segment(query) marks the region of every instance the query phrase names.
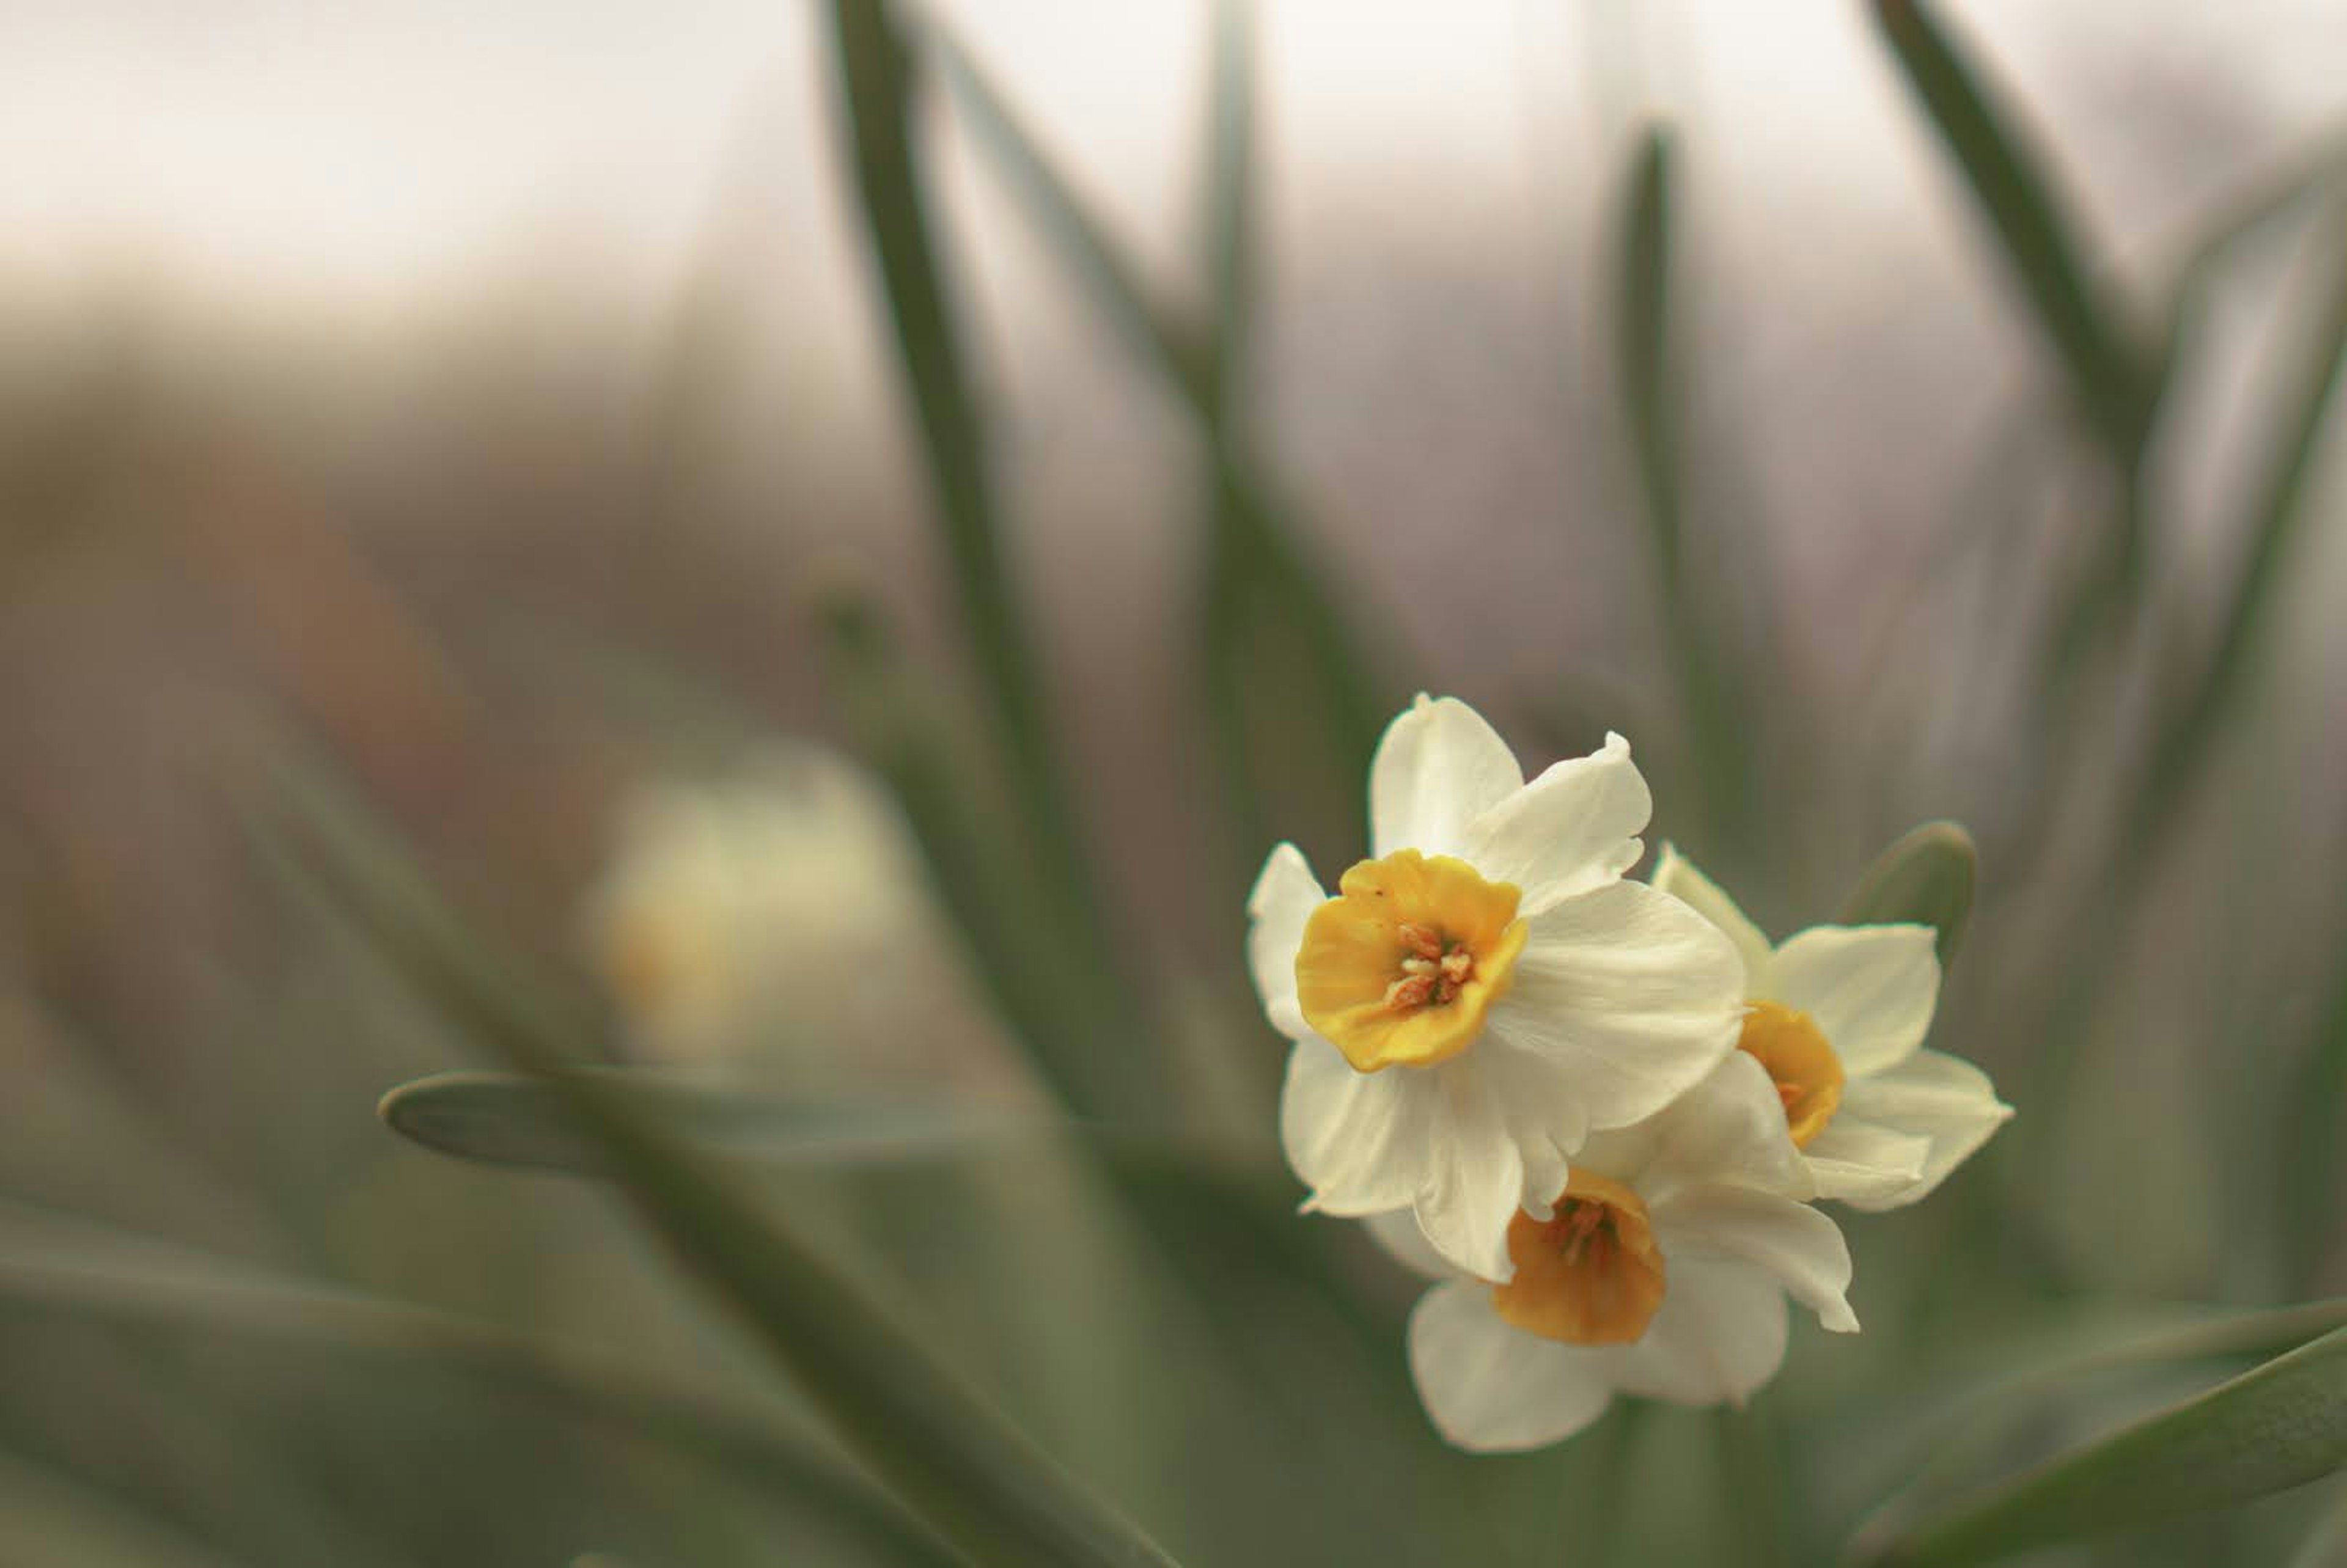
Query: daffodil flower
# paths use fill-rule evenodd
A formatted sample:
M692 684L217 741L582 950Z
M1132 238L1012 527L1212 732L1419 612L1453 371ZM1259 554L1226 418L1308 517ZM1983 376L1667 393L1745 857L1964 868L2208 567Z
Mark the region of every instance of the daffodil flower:
M1774 948L1725 892L1666 845L1652 881L1699 911L1728 938L1744 966L1744 994L1750 1005L1738 1044L1767 1069L1784 1104L1788 1131L1806 1159L1821 1195L1871 1212L1910 1204L1929 1194L2013 1115L1980 1069L1953 1056L1921 1047L1934 1013L1941 975L1932 927L1917 925L1809 927Z
M1509 1227L1521 1207L1542 1217L1564 1182L1568 1160L1593 1132L1643 1120L1695 1085L1735 1046L1741 1014L1737 957L1709 923L1670 896L1622 876L1639 856L1652 798L1618 734L1595 754L1558 763L1528 784L1506 743L1465 703L1421 697L1388 729L1371 765L1372 858L1351 866L1329 897L1294 845L1274 851L1250 898L1252 971L1270 1021L1294 1042L1281 1105L1282 1139L1290 1163L1311 1191L1307 1208L1353 1217L1405 1208L1455 1266L1496 1280L1510 1276Z
M1458 1276L1429 1245L1405 1213L1371 1218L1370 1233L1405 1265L1439 1281L1414 1307L1407 1331L1412 1376L1431 1419L1450 1442L1474 1452L1511 1452L1558 1442L1597 1420L1618 1394L1698 1406L1743 1403L1779 1369L1788 1337L1788 1291L1836 1333L1860 1327L1844 1296L1851 1276L1850 1254L1836 1224L1804 1202L1809 1181L1788 1138L1774 1085L1754 1059L1732 1052L1707 1078L1662 1113L1633 1128L1594 1135L1555 1191L1549 1216L1513 1215L1505 1238L1516 1267L1506 1284Z

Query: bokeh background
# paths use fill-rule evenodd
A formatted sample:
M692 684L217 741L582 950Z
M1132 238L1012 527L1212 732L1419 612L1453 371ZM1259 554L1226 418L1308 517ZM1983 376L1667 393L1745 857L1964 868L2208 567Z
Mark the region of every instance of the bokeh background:
M2323 4L1953 3L1932 11L2004 128L1986 140L1932 96L1901 4L948 4L893 11L907 69L864 73L859 166L829 5L10 4L0 19L0 1557L41 1564L883 1563L938 1559L605 1184L454 1158L386 1129L377 1098L426 1073L504 1064L272 847L290 779L323 780L467 917L483 958L591 999L579 1050L692 1095L687 1123L821 1251L1071 1470L1189 1563L1826 1562L1879 1510L1924 1507L2239 1370L2243 1314L2347 1291L2347 809L2346 502L2331 398L2347 313L2347 15ZM1471 1461L1425 1428L1400 1362L1410 1283L1334 1222L1296 1220L1272 1132L1282 1046L1255 1012L1239 960L1247 881L1279 837L1338 867L1358 853L1362 767L1378 726L1420 688L1474 702L1535 766L1626 732L1655 787L1656 822L1778 936L1832 915L1878 850L1919 821L1961 820L1980 845L1980 897L1932 1041L1989 1068L2018 1119L1924 1208L1850 1222L1860 1341L1799 1336L1785 1375L1745 1412L1635 1411L1545 1455ZM2322 1487L2051 1561L2327 1563ZM874 245L902 258L913 189L943 313L899 335ZM906 158L887 151L891 81L907 93Z

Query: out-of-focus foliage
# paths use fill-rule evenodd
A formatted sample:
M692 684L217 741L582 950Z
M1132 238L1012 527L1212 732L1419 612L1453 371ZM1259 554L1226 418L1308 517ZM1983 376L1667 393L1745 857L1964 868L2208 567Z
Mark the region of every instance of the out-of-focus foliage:
M736 281L722 247L650 356L589 310L501 298L494 329L425 343L392 395L258 364L181 363L131 285L85 334L48 333L0 374L0 1558L90 1564L1246 1563L1991 1562L2328 1562L2341 1542L2347 977L2339 644L2321 612L2339 577L2336 393L2347 335L2347 164L2333 136L2237 183L2156 256L2127 253L1984 19L1881 0L1863 36L1934 170L1947 231L2025 346L1986 436L1929 421L1895 450L1835 449L1850 515L1893 493L1941 520L1919 545L1778 507L1760 436L1788 415L1736 366L1736 306L1768 308L1767 278L1720 286L1710 168L1734 127L1630 112L1640 71L1602 6L1589 21L1619 133L1576 152L1598 193L1553 291L1599 324L1532 344L1542 384L1506 407L1444 404L1451 312L1378 324L1410 353L1382 439L1439 469L1460 431L1552 412L1572 491L1493 497L1494 518L1332 506L1294 451L1310 415L1282 391L1265 150L1282 70L1243 0L1200 0L1197 135L1176 272L1122 220L1002 62L917 7L843 0L813 9L835 193L824 241L851 251L900 441L844 438L845 386L797 388L750 478L710 456L753 313L802 309L785 276ZM1667 835L1731 878L1771 931L1833 918L1931 922L1949 970L1935 1040L1990 1068L2018 1119L1918 1210L1849 1220L1862 1337L1799 1337L1784 1374L1744 1410L1629 1408L1550 1452L1475 1460L1441 1445L1408 1386L1401 1326L1416 1286L1344 1225L1300 1216L1272 1133L1282 1050L1252 1008L1238 959L1245 879L1276 835L1340 865L1376 724L1417 686L1471 695L1532 758L1634 735ZM1174 456L1124 478L1130 507L1052 534L1019 377L1056 373L992 330L984 280L1000 245L1026 251ZM1568 537L1590 583L1491 582L1473 552L1506 530ZM1102 564L1170 515L1180 547L1145 546L1163 614L1096 592ZM1006 241L948 194L958 158L1015 220ZM1457 306L1476 304L1478 234L1442 233ZM1568 605L1580 662L1520 658ZM1413 646L1421 601L1461 621L1438 651ZM1891 388L1899 368L1858 362L1816 379Z

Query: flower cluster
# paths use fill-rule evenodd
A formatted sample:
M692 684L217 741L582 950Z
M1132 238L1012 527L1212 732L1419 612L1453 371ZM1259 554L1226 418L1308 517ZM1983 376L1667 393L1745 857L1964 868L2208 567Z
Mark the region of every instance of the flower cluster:
M1421 697L1387 730L1371 767L1372 852L1326 891L1294 845L1274 850L1250 900L1249 963L1270 1022L1294 1043L1281 1103L1281 1138L1314 1212L1357 1218L1397 1258L1436 1281L1410 1317L1408 1354L1426 1409L1449 1440L1470 1450L1504 1452L1561 1440L1596 1419L1617 1392L1694 1405L1741 1402L1776 1373L1788 1342L1788 1293L1835 1332L1855 1332L1848 1246L1817 1199L1881 1210L1921 1199L2011 1114L1976 1068L1923 1047L1941 977L1927 926L1814 927L1773 948L1724 892L1667 846L1649 883L1625 877L1643 855L1652 798L1623 737L1527 780L1504 741L1465 703Z

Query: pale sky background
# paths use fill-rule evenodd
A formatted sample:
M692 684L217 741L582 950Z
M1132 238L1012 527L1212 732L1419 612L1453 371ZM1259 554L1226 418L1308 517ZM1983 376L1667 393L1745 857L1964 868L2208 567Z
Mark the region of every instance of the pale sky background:
M1753 472L1782 520L1784 569L1860 602L1918 559L1922 497L1953 493L2016 390L2044 374L1973 216L1857 0L1499 0L1482 5L1268 0L1263 8L1264 377L1286 475L1331 527L1400 540L1350 563L1408 636L1434 648L1471 627L1480 658L1512 674L1553 668L1563 635L1604 643L1610 603L1583 600L1543 618L1462 616L1459 609L1535 582L1594 582L1588 538L1522 523L1523 497L1573 495L1602 436L1573 430L1609 210L1635 118L1663 111L1680 127L1705 396L1739 408ZM738 444L761 452L774 408L845 473L803 477L815 528L917 497L830 129L819 8L803 0L0 0L0 319L25 332L101 311L134 279L147 308L216 352L262 340L384 380L413 345L499 298L586 295L621 338L662 333L714 236L740 249L758 299ZM1942 10L2025 102L2124 272L2154 276L2197 216L2347 114L2347 8L2332 0L1959 0ZM1041 598L1063 585L1104 619L1168 617L1162 592L1192 542L1179 429L1049 261L940 108L950 241L978 298L981 364L1002 384ZM959 0L943 5L1167 290L1194 290L1189 233L1204 60L1204 0ZM2217 438L2187 451L2176 494L2219 494L2233 456ZM1460 527L1489 532L1429 583L1419 545ZM2244 367L2195 395L2219 404Z

